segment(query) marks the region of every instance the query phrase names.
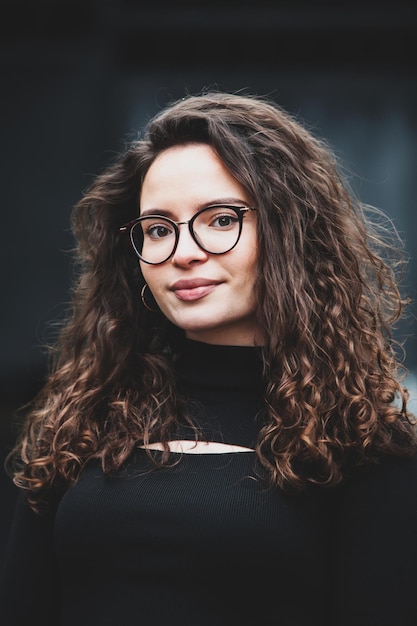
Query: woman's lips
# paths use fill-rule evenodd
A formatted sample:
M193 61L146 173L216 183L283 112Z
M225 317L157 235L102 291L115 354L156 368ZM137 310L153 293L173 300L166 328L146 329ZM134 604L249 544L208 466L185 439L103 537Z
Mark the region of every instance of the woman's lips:
M219 283L214 281L206 280L200 280L197 279L193 280L180 280L171 287L177 298L183 301L191 301L199 299L211 293Z

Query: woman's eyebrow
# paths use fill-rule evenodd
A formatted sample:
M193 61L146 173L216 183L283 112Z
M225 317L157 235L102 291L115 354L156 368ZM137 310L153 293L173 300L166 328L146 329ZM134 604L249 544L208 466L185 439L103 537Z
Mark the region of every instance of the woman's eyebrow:
M144 211L140 213L139 217L142 217L151 215L155 215L167 217L171 217L173 216L173 212L172 211L161 209L156 208L152 209L144 210Z

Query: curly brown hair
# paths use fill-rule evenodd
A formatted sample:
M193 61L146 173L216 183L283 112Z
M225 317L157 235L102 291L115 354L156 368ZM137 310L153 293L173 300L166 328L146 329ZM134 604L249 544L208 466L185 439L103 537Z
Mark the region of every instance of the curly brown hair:
M119 227L137 216L141 185L150 166L160 152L174 145L199 142L211 145L235 178L243 185L255 200L258 211L257 318L264 331L265 408L269 419L259 433L256 455L270 485L299 489L313 481L333 486L341 482L349 462L377 461L382 455L409 456L416 448L414 418L407 407L408 392L401 382L406 374L392 330L407 303L400 293L400 270L405 261L403 247L392 224L382 221L383 214L363 205L354 195L331 148L272 100L252 95L211 92L188 96L171 104L151 119L140 138L133 140L93 182L73 210L72 225L77 244L71 309L51 354L49 379L29 408L19 440L10 457L15 484L24 489L29 502L36 511L50 489L63 488L76 482L87 460L100 458L104 473L116 472L138 444L167 440L185 407L176 391L172 365L177 336L182 332L161 315L153 315L142 306L139 294L144 281L137 260Z

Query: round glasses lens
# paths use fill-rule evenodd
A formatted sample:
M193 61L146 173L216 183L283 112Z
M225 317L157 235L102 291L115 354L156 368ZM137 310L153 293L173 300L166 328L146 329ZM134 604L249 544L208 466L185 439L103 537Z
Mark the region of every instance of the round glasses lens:
M238 212L232 208L216 206L205 209L198 213L194 219L192 224L195 237L206 251L216 254L225 253L234 247L238 241L241 229L241 222Z
M175 229L172 223L162 217L157 216L153 216L143 218L138 222L134 226L131 233L132 242L140 257L146 262L153 264L161 263L169 258L173 251L176 240Z

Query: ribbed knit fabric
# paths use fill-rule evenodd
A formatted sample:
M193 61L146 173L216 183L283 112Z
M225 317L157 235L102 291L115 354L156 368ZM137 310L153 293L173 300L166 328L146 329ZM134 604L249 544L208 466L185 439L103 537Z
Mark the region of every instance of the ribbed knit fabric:
M55 515L38 518L21 502L18 509L3 582L0 612L2 626L21 626L29 622L52 626L313 626L415 626L417 622L416 575L417 551L414 530L417 526L417 462L391 461L367 470L340 490L312 488L300 496L285 496L278 488L266 492L253 475L254 452L215 454L184 454L177 467L155 470L143 450L139 450L118 476L106 479L97 465L89 464L77 485L65 492ZM255 415L262 407L261 358L256 348L213 346L186 341L185 352L176 366L181 387L193 403L203 408L195 413L208 440L253 447L257 429Z
M260 350L252 347L236 346L219 346L185 340L180 358L175 364L177 377L181 391L190 401L190 411L199 424L207 440L221 442L253 448L256 442L258 430L262 422L262 401L264 385L262 377L262 363ZM190 429L181 428L177 437L192 439L194 435Z

